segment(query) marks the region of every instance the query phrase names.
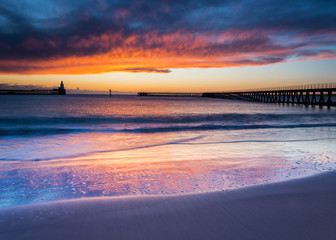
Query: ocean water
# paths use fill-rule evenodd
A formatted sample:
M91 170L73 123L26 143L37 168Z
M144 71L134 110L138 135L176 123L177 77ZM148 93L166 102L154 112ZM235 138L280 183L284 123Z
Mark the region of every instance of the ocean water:
M298 178L336 169L336 108L325 108L277 104L268 104L196 97L154 97L79 95L53 96L8 96L0 96L0 208L43 202L91 197L137 195L160 195L224 191L259 184L264 184Z

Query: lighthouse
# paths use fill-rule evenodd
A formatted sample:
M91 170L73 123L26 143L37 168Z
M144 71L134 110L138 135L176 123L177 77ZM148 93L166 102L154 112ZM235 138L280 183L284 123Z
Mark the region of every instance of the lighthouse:
M62 80L60 86L60 89L65 90L64 88L64 84Z
M66 93L66 88L65 90L63 81L61 81L60 86L58 89L59 94L61 95L65 95Z

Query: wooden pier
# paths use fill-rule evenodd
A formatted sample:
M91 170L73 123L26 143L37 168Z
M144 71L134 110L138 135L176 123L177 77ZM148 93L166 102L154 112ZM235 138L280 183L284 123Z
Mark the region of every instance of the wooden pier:
M203 93L202 97L231 99L242 100L264 103L276 103L299 104L309 105L328 106L336 106L336 83L329 83L327 84L318 84L295 86L287 87L283 87L268 89L246 90L241 91L219 92L213 92Z

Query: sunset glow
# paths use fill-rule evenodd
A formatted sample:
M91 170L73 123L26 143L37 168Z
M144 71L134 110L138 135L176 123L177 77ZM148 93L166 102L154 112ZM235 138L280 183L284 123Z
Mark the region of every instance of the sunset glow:
M319 1L297 2L287 5L274 0L265 2L243 1L228 1L224 3L215 1L200 1L196 4L192 1L177 2L123 1L87 0L76 3L65 1L13 1L2 3L0 10L0 74L1 84L30 84L52 86L58 84L59 80L65 80L68 87L99 91L115 86L115 91L139 91L138 85L149 90L186 91L189 84L187 77L172 76L168 77L157 76L169 74L181 68L192 80L197 74L193 69L223 69L221 81L212 70L206 84L204 80L194 80L194 84L200 86L189 91L211 90L218 87L222 89L239 88L240 84L251 87L268 82L270 86L292 82L296 84L304 81L305 73L294 68L290 70L295 75L300 72L301 77L292 79L283 78L280 83L269 80L271 75L266 76L258 82L255 82L256 75L248 74L242 77L239 72L246 67L259 67L273 64L276 72L281 64L287 63L286 71L296 62L315 61L318 66L323 59L335 59L336 34L334 4ZM147 73L146 79L158 78L160 88L133 73ZM328 77L314 81L326 82L333 74L333 68L328 68ZM90 82L77 82L77 75L90 77ZM235 68L233 78L227 79L226 69ZM118 79L119 73L128 73L126 80ZM101 74L112 74L107 82ZM38 75L44 75L42 82L35 79Z
M46 59L24 59L4 60L0 61L2 74L90 74L112 72L143 72L168 73L177 68L219 68L253 66L264 65L285 62L287 58L308 59L317 59L334 58L336 53L324 50L314 51L313 44L283 45L273 43L270 39L271 34L255 31L208 33L178 32L161 34L156 31L147 33L126 36L122 33L105 33L98 36L94 35L83 38L74 35L66 42L67 46L73 50L79 50L85 53L81 56L76 55L57 57L52 57L46 61ZM26 51L47 51L51 48L58 48L57 44L52 41L45 42L30 37L22 45ZM324 41L335 39L336 35L330 32ZM97 48L97 52L90 52L91 48ZM309 42L310 38L302 40Z
M320 240L335 239L336 233L336 68L336 1L304 0L25 0L0 0L0 239L51 240L80 240L116 239L120 240L197 239L253 239Z

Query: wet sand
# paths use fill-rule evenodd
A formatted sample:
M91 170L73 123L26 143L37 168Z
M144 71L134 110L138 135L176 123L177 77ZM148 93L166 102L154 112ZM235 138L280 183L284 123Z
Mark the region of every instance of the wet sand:
M233 191L175 196L104 198L74 200L24 206L14 208L0 209L0 239L73 239L235 239L324 239L336 239L336 171L316 176L279 183L253 187Z

